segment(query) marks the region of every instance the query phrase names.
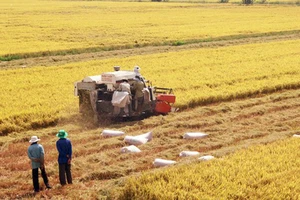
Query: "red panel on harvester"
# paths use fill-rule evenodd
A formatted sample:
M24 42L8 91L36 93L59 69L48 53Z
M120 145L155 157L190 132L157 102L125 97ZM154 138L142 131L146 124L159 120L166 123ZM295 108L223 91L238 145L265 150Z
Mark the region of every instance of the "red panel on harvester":
M163 101L158 101L156 104L155 110L157 113L161 113L165 114L171 111L171 106L167 103Z
M160 94L158 95L157 96L157 100L169 102L167 103L175 103L175 98L176 100L175 95L171 94Z

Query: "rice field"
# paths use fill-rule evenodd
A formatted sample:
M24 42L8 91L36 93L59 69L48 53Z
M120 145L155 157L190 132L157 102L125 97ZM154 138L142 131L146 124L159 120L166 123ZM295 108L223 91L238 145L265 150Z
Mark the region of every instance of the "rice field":
M51 199L238 199L299 199L299 138L288 139L294 134L300 134L299 120L300 116L300 45L299 2L284 0L279 2L272 0L264 2L257 1L251 6L243 6L236 0L223 4L213 1L201 1L135 2L97 1L12 0L0 2L0 41L6 41L0 43L0 164L0 197L6 199L40 198ZM78 98L73 95L74 83L87 76L113 70L116 65L129 71L136 65L140 65L142 75L156 86L173 88L176 98L176 105L181 111L165 116L155 116L139 121L95 125L78 113ZM46 191L41 183L41 194L32 195L31 171L26 152L31 135L38 135L46 151L46 167L52 188ZM57 152L55 148L56 134L59 129L68 130L75 154L71 165L75 184L61 187L58 180ZM122 136L109 138L99 135L104 129L123 130L128 136L153 131L153 140L139 147L142 152L137 154L122 154L119 149L127 145ZM179 158L178 153L184 150L198 151L201 155L214 155L216 159L209 162L199 162L196 157ZM178 161L176 165L168 168L156 169L152 164L156 157ZM205 132L209 136L202 140L183 140L182 135L186 132Z
M160 191L159 185L149 175L147 180L137 178L147 173L158 173L159 181L170 180L170 184L174 183L172 177L178 177L177 182L183 183L182 187L175 184L174 188L168 184L169 193L164 193L165 197L174 195L191 197L192 193L199 195L202 190L193 186L199 186L198 182L185 183L189 180L193 180L191 170L197 170L194 174L199 181L208 180L204 187L206 192L216 198L230 194L243 197L250 193L255 197L262 194L267 196L274 193L282 198L282 194L291 195L298 191L297 166L299 141L291 142L276 143L273 147L267 147L266 144L285 140L295 134L300 134L299 120L300 116L300 89L294 89L263 95L257 98L250 98L201 106L183 112L173 113L167 116L157 116L136 122L126 122L108 125L90 126L87 120L77 115L72 116L68 121L64 120L56 125L51 127L14 133L0 137L0 163L3 163L0 167L0 196L7 199L25 198L86 199L125 199L123 189L127 182L138 187L126 188L128 198L134 197L134 194L140 195L146 185L152 185ZM31 171L29 161L26 155L26 150L29 145L28 141L33 134L41 138L40 144L44 146L46 154L46 168L52 188L51 190L45 190L41 180L42 191L34 197L32 193ZM64 129L68 131L70 140L72 141L74 157L72 162L73 184L65 187L60 186L58 176L57 153L55 143L57 139L56 134L59 129ZM125 136L113 137L105 137L100 134L105 129L125 131L125 135L138 135L153 130L153 139L145 144L136 146L143 152L137 153L121 153L119 149L129 145L123 140ZM182 167L181 173L186 179L180 178L179 174L171 171L166 167L157 169L152 165L155 158L174 160L178 163L175 167ZM208 138L187 140L181 137L186 132L200 132L208 133ZM213 155L219 163L215 166L212 162L200 164L197 158L204 155ZM179 153L184 150L198 151L201 155L189 157L179 157ZM255 145L261 145L271 150L252 149L247 153L240 152L241 149L247 149ZM149 188L149 195L153 196L160 193ZM224 179L224 184L215 187L209 183L218 183ZM201 176L205 172L206 174L215 173L211 177ZM234 160L226 155L231 155L237 151ZM214 193L214 191L224 189L223 193ZM128 181L130 177L134 179L135 183ZM275 184L279 188L270 187ZM224 174L231 171L236 173ZM274 167L270 166L274 160ZM247 175L250 181L246 182ZM248 168L250 174L246 175ZM265 173L264 177L258 176ZM247 183L247 189L243 188ZM289 187L283 189L284 185Z
M14 131L22 130L30 128L50 125L54 123L61 117L70 116L78 111L78 100L73 94L73 83L80 80L89 75L95 75L112 70L113 66L117 65L130 70L136 65L141 66L143 75L157 86L173 88L177 98L176 107L183 109L209 103L248 97L255 94L271 92L286 88L297 88L300 84L300 62L298 58L300 54L300 40L290 40L292 41L275 42L260 44L253 44L229 47L181 51L117 59L99 60L81 63L72 63L60 66L13 69L0 71L1 78L0 84L3 91L0 95L1 100L1 114L0 118L2 122L0 129L3 134Z
M247 150L239 151L232 155L228 156L222 158L204 162L198 161L197 163L169 168L151 173L145 173L138 178L131 178L126 185L122 195L120 199L195 199L289 199L296 199L300 198L299 191L300 191L299 162L299 151L300 144L298 138L282 141L269 145L263 145L250 148Z
M252 6L244 6L229 4L212 4L178 3L173 2L165 3L133 2L74 1L50 1L28 0L0 1L1 12L0 16L1 20L0 27L0 40L5 42L0 43L0 59L5 60L16 59L26 57L52 55L59 55L125 48L129 48L158 45L177 45L194 42L215 40L225 38L245 37L269 34L281 34L287 32L299 32L300 26L297 22L300 17L299 6L258 5Z

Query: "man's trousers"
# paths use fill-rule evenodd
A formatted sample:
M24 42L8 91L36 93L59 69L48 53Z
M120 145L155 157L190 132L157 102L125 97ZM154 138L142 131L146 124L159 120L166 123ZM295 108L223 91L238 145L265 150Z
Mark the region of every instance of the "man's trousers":
M67 164L68 163L64 164L59 164L59 178L61 185L65 185L66 183L66 177L67 179L68 184L72 184L71 166L71 164Z
M35 192L39 192L40 188L39 187L39 171L38 173L39 168L34 168L36 169L32 169L32 177L34 189ZM46 168L40 168L42 177L45 184L47 186L49 181L48 180L47 175L45 169Z

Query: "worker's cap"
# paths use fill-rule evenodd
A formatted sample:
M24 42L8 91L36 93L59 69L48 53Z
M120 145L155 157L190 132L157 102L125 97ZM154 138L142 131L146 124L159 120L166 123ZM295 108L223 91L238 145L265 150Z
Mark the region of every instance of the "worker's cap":
M36 136L32 136L29 142L32 143L38 142L40 139Z
M68 133L64 130L59 130L59 131L56 135L57 137L62 138L66 138L68 135Z
M134 65L134 71L139 71L141 68L140 67L136 65L135 67Z

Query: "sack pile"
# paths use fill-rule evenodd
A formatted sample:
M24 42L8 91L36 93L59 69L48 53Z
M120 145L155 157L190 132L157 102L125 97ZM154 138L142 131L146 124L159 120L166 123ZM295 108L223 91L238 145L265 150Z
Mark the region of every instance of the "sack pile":
M152 131L146 133L134 136L132 136L128 135L124 137L124 141L130 145L128 146L122 147L120 150L121 153L139 153L142 151L135 145L141 145L146 143L152 140L153 136ZM178 163L174 160L170 160L158 158L156 158L153 163L154 168L155 167L162 167L172 165ZM183 139L199 139L204 138L208 136L209 135L201 132L187 132L183 135ZM111 130L106 129L102 131L101 135L106 137L121 136L125 134L123 131ZM198 156L200 155L200 152L196 151L189 151L185 150L187 151L182 151L179 153L179 157ZM214 159L215 157L211 155L206 155L198 158L198 160L202 161L206 161ZM300 137L300 135L294 135L294 137Z

